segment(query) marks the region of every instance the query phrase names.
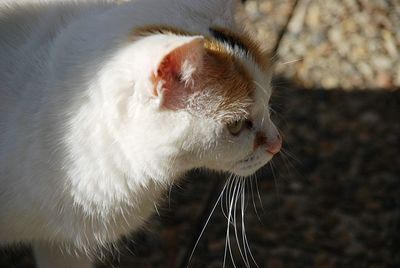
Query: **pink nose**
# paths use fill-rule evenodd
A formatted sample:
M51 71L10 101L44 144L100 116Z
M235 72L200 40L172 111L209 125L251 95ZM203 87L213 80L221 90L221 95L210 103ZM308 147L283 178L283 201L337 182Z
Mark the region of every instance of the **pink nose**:
M274 155L275 154L279 152L282 146L282 139L280 135L278 134L276 138L267 142L267 152Z

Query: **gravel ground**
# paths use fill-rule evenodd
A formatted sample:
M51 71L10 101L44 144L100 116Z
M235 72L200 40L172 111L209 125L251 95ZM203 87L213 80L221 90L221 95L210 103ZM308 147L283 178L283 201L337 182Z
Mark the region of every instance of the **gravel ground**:
M400 87L400 2L396 0L344 0L334 1L312 0L299 0L296 10L282 41L279 47L280 63L278 67L278 73L294 81L298 84L305 87L314 87L352 89L380 88L390 90L396 87Z
M395 89L400 86L400 4L397 0L387 1L348 0L336 1L308 0L294 0L262 0L257 2L248 0L238 16L239 20L244 21L247 28L261 41L263 48L270 51L277 50L277 74L291 81L276 80L273 107L278 113L275 117L284 133L285 151L273 161L273 170L268 166L257 175L258 196L254 179L246 183L247 191L253 187L254 194L246 193L246 233L252 253L259 267L312 267L321 268L344 267L400 267L400 233L400 124L398 118L400 111L400 91ZM217 176L193 172L167 195L165 204L149 222L145 230L122 241L118 256L98 268L115 267L187 267L188 257L205 221L226 180ZM193 255L189 267L223 267L227 221L218 206ZM34 268L32 255L29 248L0 250L0 268ZM236 267L245 267L235 242L235 233L232 225L230 236L233 257ZM228 252L226 267L234 267ZM238 222L238 238L243 239ZM240 210L236 214L240 221Z

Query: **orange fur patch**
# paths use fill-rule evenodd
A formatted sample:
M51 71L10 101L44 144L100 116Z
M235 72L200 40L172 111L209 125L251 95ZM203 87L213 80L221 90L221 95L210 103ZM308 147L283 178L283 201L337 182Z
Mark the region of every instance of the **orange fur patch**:
M209 90L215 98L220 98L223 100L212 110L217 114L213 115L227 122L239 119L248 116L249 106L254 102L252 94L254 90L254 87L250 76L242 63L233 57L221 51L206 49L206 54L204 60L203 68L197 76L198 77L195 82L196 86L195 87L202 90Z
M159 84L158 86L159 82L160 84L161 78L157 76L153 73L152 73L150 78L154 86L153 88L153 92L154 96L158 96L157 86L158 88Z

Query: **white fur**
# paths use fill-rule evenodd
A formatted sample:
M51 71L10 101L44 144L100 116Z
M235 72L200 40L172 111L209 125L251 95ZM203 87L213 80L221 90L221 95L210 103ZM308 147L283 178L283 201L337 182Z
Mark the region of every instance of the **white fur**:
M172 111L160 108L160 97L153 96L150 76L167 52L199 37L185 37L154 35L135 41L131 40L131 29L146 24L168 24L206 35L210 24L234 28L232 17L233 3L222 0L160 1L145 0L121 5L103 2L67 3L61 4L56 1L30 1L33 5L0 4L0 146L0 243L33 242L38 264L42 267L90 267L90 262L83 255L79 259L72 254L62 255L58 249L62 245L82 251L92 251L140 227L153 211L164 189L189 169L203 167L235 172L240 175L250 175L272 158L261 149L254 153L258 160L249 166L242 161L252 153L253 131L237 137L230 136L224 125L210 118L193 116L188 110ZM258 119L255 128L275 133L264 102L260 102L252 113ZM254 79L269 89L268 83L254 63L247 59L246 65L251 66ZM269 93L258 90L258 94L268 102Z

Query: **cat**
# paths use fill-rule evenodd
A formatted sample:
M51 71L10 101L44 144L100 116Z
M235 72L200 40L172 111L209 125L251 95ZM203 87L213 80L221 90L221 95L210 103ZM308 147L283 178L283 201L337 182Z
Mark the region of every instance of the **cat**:
M32 243L38 267L69 267L80 268L93 267L90 257L103 247L140 228L152 213L163 192L189 170L199 168L230 172L238 176L249 176L267 163L281 149L282 139L270 118L269 109L271 70L268 59L258 46L234 21L235 1L217 0L139 0L120 4L104 1L33 1L0 3L0 244Z

